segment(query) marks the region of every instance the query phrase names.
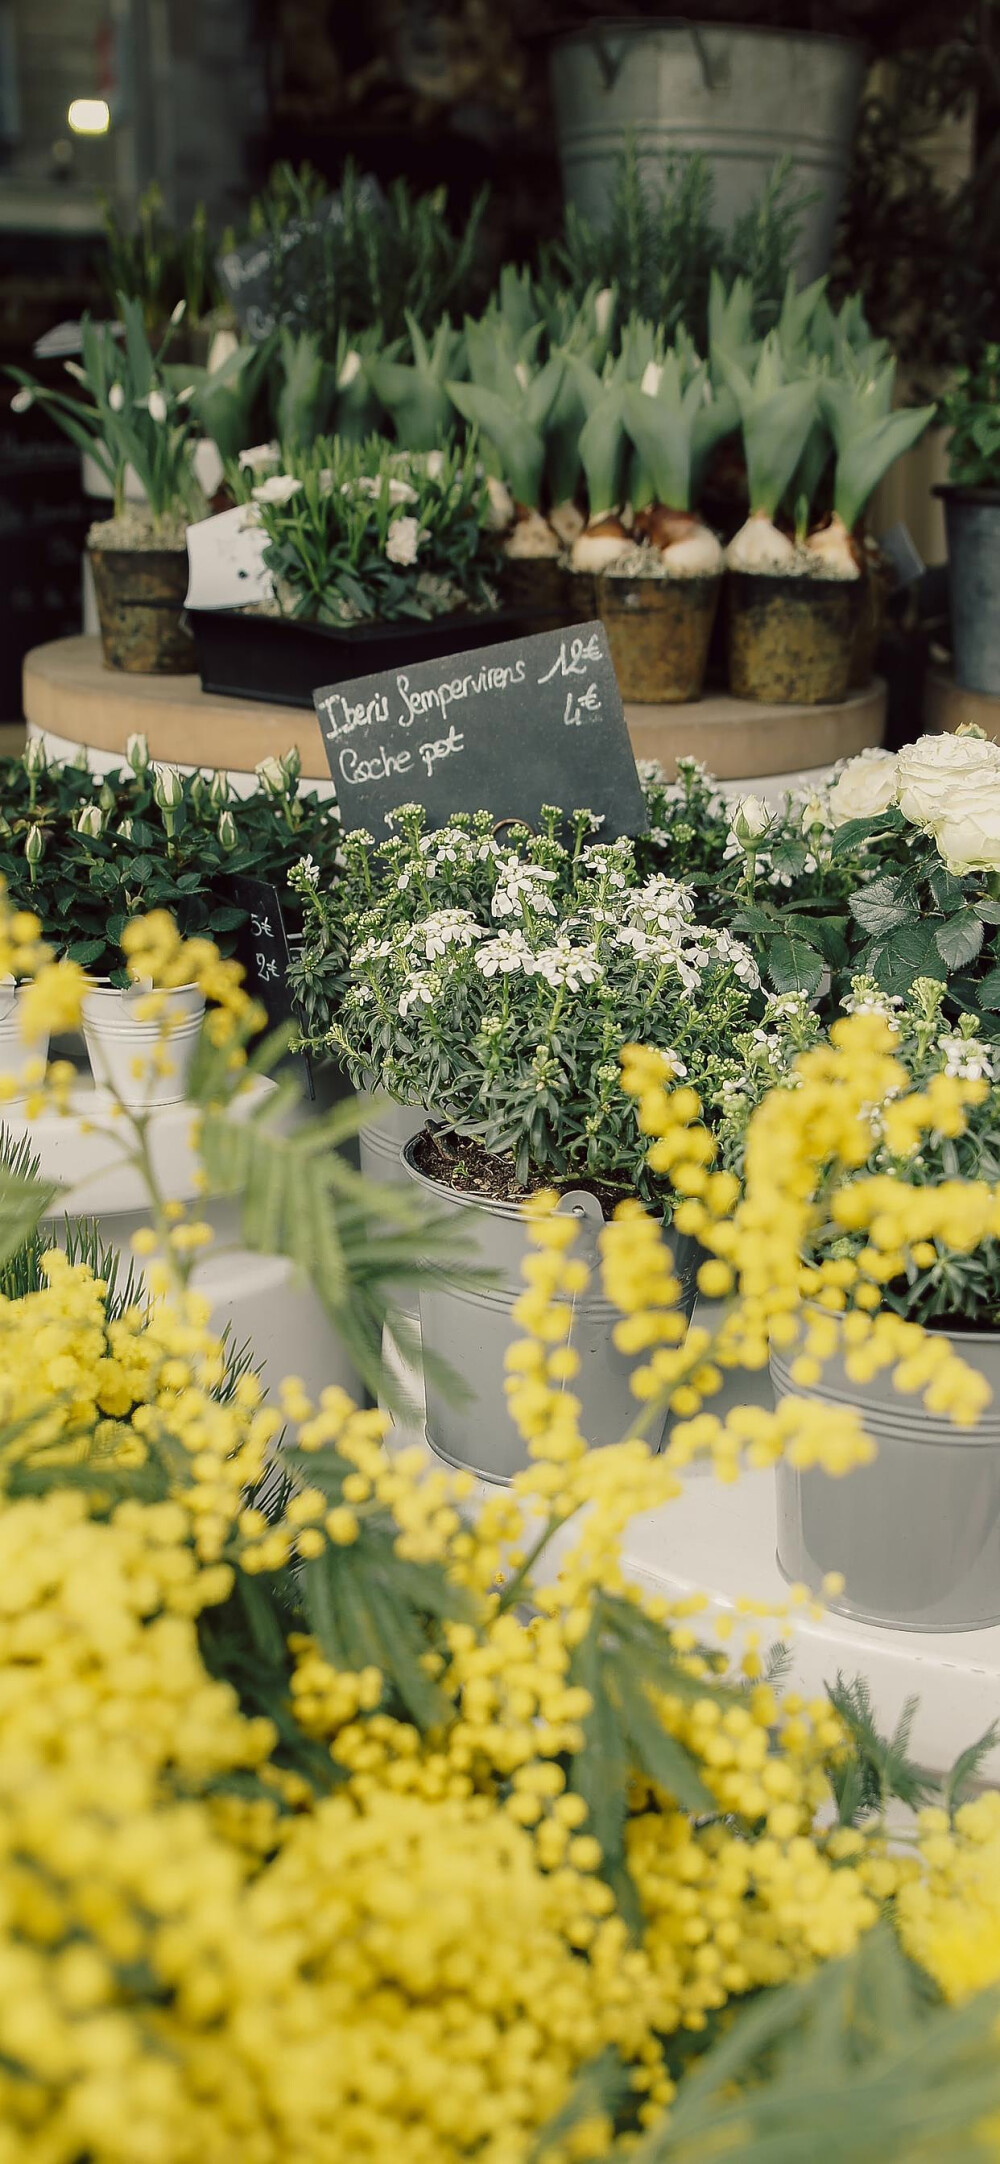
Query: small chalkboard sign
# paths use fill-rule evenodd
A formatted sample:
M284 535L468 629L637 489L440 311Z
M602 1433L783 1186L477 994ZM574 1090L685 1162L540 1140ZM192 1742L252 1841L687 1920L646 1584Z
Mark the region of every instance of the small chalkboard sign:
M236 957L244 968L246 990L266 1008L270 1027L275 1028L298 1018L288 984L288 970L293 956L279 892L273 884L247 876L232 875L223 882L236 906L246 911L247 921L235 933ZM302 1055L309 1098L315 1094L310 1061Z
M219 281L239 321L252 340L263 341L280 322L293 324L314 305L317 280L323 273L323 235L343 222L343 201L338 191L322 199L311 218L290 219L277 233L255 237L221 252L216 264ZM354 208L376 217L384 208L384 196L374 175L363 175L356 187Z
M422 802L432 825L444 824L454 811L488 809L496 819L519 819L535 826L543 803L571 810L586 806L603 816L602 840L643 831L645 808L603 625L594 621L318 689L314 701L345 831L364 826L378 837L388 814L403 802Z

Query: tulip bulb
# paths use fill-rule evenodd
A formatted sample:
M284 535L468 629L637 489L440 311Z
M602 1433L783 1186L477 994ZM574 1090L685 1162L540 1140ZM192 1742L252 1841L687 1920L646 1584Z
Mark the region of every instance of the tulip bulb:
M765 513L755 513L750 516L725 550L725 562L731 570L752 573L772 573L790 570L794 567L796 554L793 543L777 528Z
M810 535L805 545L817 571L824 577L848 580L860 578L860 568L857 545L841 519L835 513L827 525Z
M625 527L620 518L612 513L590 523L574 542L570 559L571 567L574 571L599 575L624 555L632 544Z
M536 510L522 510L504 543L504 552L510 560L550 560L558 557L560 550L559 539L546 519Z

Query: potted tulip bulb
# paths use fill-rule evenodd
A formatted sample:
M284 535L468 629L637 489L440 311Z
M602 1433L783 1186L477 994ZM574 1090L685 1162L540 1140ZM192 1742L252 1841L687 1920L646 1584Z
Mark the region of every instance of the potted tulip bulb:
M538 629L557 627L592 615L591 595L580 612L562 561L564 540L543 508L548 426L561 391L566 365L562 356L553 355L536 371L523 356L512 357L501 338L493 341L490 360L474 336L469 343L469 365L492 381L449 382L448 392L459 415L480 430L487 457L491 455L495 473L488 479L503 566L503 587L506 600L527 609L536 619Z
M66 363L82 394L74 397L42 387L21 370L10 370L21 386L11 404L17 412L39 402L80 450L91 455L112 490L113 516L92 526L88 538L106 666L130 672L182 674L194 669L194 645L180 618L188 579L186 528L209 512L194 470L195 436L184 388L173 389L164 363L172 332L183 316L184 302L179 303L162 344L154 354L145 330L140 302L118 295L124 337L120 344L115 326L83 319L81 363ZM126 477L130 467L141 485L143 501L126 503Z
M700 467L713 439L711 427L701 427L702 415L711 415L707 366L698 363L687 375L679 352L671 349L662 362L649 361L640 382L624 385L621 407L625 430L634 451L630 492L633 514L631 544L613 557L597 584L598 602L624 699L641 702L669 703L699 698L723 572L723 552L715 535L691 507Z

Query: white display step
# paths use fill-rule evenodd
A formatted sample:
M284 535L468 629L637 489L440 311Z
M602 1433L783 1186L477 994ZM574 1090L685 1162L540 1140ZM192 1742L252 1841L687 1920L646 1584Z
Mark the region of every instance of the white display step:
M66 1114L47 1108L36 1118L26 1118L23 1107L15 1104L3 1109L3 1124L15 1141L25 1140L39 1161L39 1177L59 1183L60 1191L45 1214L51 1220L69 1215L108 1218L145 1211L149 1200L142 1176L126 1159L133 1140L128 1122L121 1117L108 1093L83 1082L72 1090ZM164 1197L186 1203L198 1195L198 1162L192 1143L195 1114L186 1102L157 1107L150 1115L149 1146L155 1176ZM272 1094L276 1085L265 1077L252 1077L231 1110L234 1119L246 1118Z
M624 1567L629 1578L670 1602L703 1595L707 1608L692 1621L701 1638L733 1654L747 1626L758 1633L762 1651L781 1639L789 1648L790 1664L783 1688L819 1697L839 1673L867 1678L880 1728L893 1728L908 1698L919 1699L910 1745L914 1756L928 1771L939 1775L1000 1716L1000 1626L964 1633L923 1633L881 1628L806 1606L789 1607L789 1588L777 1565L775 1553L775 1485L773 1471L745 1473L734 1485L722 1484L705 1463L685 1474L683 1496L632 1521L625 1538ZM411 1404L406 1420L397 1422L387 1442L391 1452L418 1445L431 1465L443 1465L425 1439L420 1377L404 1369L387 1335L385 1356ZM726 1401L747 1402L762 1395L762 1377L748 1375L728 1378ZM982 1778L1000 1782L1000 1744L984 1764ZM493 1484L477 1479L471 1509L497 1492ZM713 1628L724 1618L721 1637Z

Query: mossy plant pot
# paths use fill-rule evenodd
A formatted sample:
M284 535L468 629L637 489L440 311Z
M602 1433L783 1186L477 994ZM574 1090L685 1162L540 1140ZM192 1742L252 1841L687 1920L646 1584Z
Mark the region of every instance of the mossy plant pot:
M521 1265L532 1250L523 1208L458 1190L421 1172L415 1158L419 1136L405 1145L400 1156L409 1176L423 1192L437 1215L454 1216L470 1265L494 1273L491 1285L462 1285L460 1277L426 1266L419 1280L419 1318L423 1349L445 1363L464 1390L462 1400L444 1391L431 1375L426 1382L426 1439L439 1456L485 1480L505 1485L530 1462L528 1452L508 1412L505 1391L507 1351L526 1334L513 1318L513 1308L526 1288ZM573 1251L591 1270L591 1286L575 1300L569 1343L580 1356L580 1371L567 1387L581 1401L581 1431L595 1448L622 1439L642 1410L628 1386L636 1361L617 1351L612 1334L620 1313L602 1295L597 1241L604 1224L600 1203L583 1189L570 1191L560 1199L559 1211L578 1220L579 1230ZM673 1242L686 1317L693 1311L698 1250L693 1238ZM667 1412L646 1435L653 1449L661 1447Z
M1000 1332L955 1332L951 1343L964 1362L987 1376L994 1398L973 1428L961 1428L925 1409L918 1396L898 1393L886 1371L862 1384L851 1381L839 1352L824 1365L821 1380L805 1394L828 1404L854 1407L878 1451L873 1462L841 1478L780 1463L777 1469L777 1561L785 1577L820 1594L826 1573L841 1572L845 1589L826 1604L847 1617L900 1630L943 1632L988 1628L1000 1621ZM771 1355L771 1374L777 1399L802 1393L791 1377L794 1348Z
M855 635L862 608L862 582L858 579L834 579L805 574L770 574L730 571L726 574L724 604L729 692L735 697L768 704L820 705L840 702L848 696L851 684Z
M1000 698L1000 487L939 486L934 492L944 499L948 546L949 587L955 679L962 689Z
M110 668L127 673L177 675L195 672L194 641L182 615L188 580L187 549L114 549L90 545L87 551L94 581L104 662Z
M588 574L574 573L556 558L511 558L503 556L498 581L504 605L524 619L525 633L531 630L539 633L593 620L595 613L594 579Z
M607 636L611 656L623 701L638 704L668 704L694 701L701 698L712 631L722 582L721 576L652 579L605 576L596 579L597 608Z

